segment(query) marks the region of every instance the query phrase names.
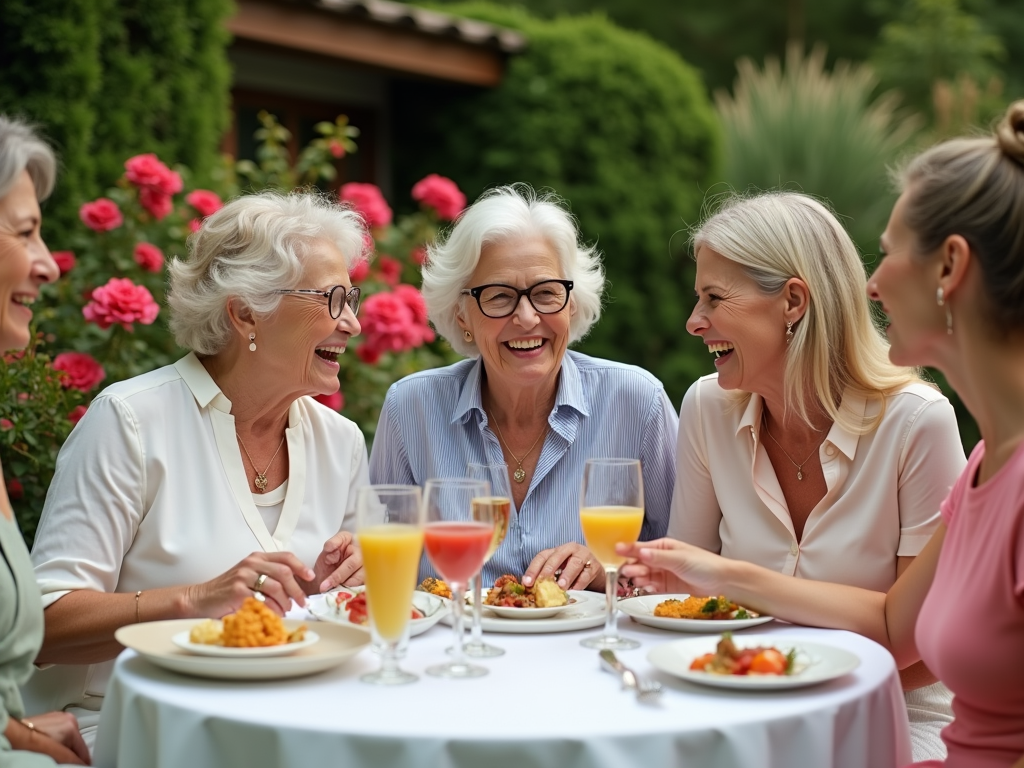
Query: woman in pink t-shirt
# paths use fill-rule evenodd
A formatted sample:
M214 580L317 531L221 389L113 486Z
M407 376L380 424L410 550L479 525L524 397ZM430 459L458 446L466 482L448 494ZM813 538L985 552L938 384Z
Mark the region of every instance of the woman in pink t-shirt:
M1011 106L993 137L951 140L928 150L907 164L900 177L903 190L880 242L885 257L868 284L869 294L887 313L891 360L898 365L932 366L941 370L977 420L983 437L942 508L943 523L917 558L886 594L847 586L785 577L669 539L619 548L640 561L622 569L637 584L665 591L691 591L697 594L727 594L738 602L797 623L846 629L862 633L889 647L900 667L921 660L954 692L954 721L941 733L949 754L944 764L935 760L917 765L953 768L1024 768L1024 100Z

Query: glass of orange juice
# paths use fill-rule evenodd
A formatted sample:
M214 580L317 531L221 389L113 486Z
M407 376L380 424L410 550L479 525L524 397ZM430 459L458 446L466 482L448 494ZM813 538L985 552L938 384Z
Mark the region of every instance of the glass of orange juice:
M399 669L398 663L399 647L407 637L412 608L412 595L417 582L418 570L423 549L425 513L420 487L400 485L371 485L357 489L357 539L363 558L367 606L373 639L382 649L382 665L379 670L360 677L364 682L382 685L404 684L416 681L418 676Z
M618 569L627 559L615 553L615 545L620 542L635 543L639 536L644 518L644 498L640 460L624 458L591 458L585 464L580 500L580 521L587 547L600 562L605 571L607 612L605 628L601 635L581 640L581 646L600 649L624 650L639 647L640 643L618 636L616 624L616 597Z

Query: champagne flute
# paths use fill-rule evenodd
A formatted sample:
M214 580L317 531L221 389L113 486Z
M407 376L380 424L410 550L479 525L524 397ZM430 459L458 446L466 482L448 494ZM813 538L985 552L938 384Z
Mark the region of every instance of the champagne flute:
M470 478L491 481L492 495L473 500L473 519L485 520L489 517L493 518L495 526L493 538L484 563L490 560L504 539L508 531L511 503L511 496L508 478L508 467L506 463L492 464L469 463L467 473ZM473 598L471 633L471 640L465 644L464 651L466 655L480 658L495 657L505 654L504 649L484 642L482 635L482 597L483 585L482 572L469 581L469 592Z
M638 648L641 643L618 636L616 625L616 598L618 569L627 559L615 553L615 545L620 542L635 543L639 536L644 518L643 486L640 461L635 459L613 458L599 458L586 460L580 499L580 522L588 548L600 562L605 570L607 615L604 631L601 635L582 640L581 645L592 648L618 650Z
M454 644L451 661L427 668L426 672L434 676L454 678L478 677L487 674L488 669L468 663L463 651L463 612L465 590L471 577L481 569L494 537L494 519L476 520L473 515L473 500L490 496L490 484L485 481L468 478L428 479L425 488L423 503L425 511L424 545L429 559L434 568L449 585L452 593Z
M370 623L375 644L381 647L382 665L379 670L362 676L361 680L370 684L389 685L411 683L419 678L398 668L399 648L407 640L413 592L416 585L424 538L424 510L420 488L416 486L392 485L370 485L357 489L357 539L363 558L366 597Z

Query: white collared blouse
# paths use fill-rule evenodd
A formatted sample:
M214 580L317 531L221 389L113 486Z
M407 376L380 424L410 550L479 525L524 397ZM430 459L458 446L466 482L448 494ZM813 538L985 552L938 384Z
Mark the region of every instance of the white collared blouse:
M129 593L153 588L199 583L218 576L254 551L289 551L312 567L326 540L341 530L354 530L355 488L368 483L367 451L363 434L353 422L306 396L290 405L286 435L290 475L276 529L269 530L254 501L244 468L229 402L194 353L177 363L113 385L100 392L61 450L31 553L45 608L74 589ZM84 694L103 696L110 662L94 666L86 676ZM44 673L49 675L76 668L58 667ZM57 708L76 701L56 702Z
M745 405L719 386L715 373L692 384L681 404L676 482L668 535L730 558L751 562L787 575L887 591L895 581L898 556L917 556L939 524L939 507L966 463L952 405L937 389L921 383L911 384L888 399L883 420L874 432L857 436L834 423L818 452L827 488L826 496L811 511L799 542L776 473L759 439L763 398L752 394ZM857 415L875 415L880 405L847 393L840 406Z

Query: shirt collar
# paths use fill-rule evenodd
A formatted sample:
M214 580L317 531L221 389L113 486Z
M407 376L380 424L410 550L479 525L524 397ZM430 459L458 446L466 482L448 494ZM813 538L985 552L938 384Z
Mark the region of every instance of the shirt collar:
M755 394L751 394L737 427L736 434L740 435L748 431L759 434L763 408L763 398ZM855 456L859 437L856 433L850 432L837 422L832 425L825 441L831 443L851 461ZM866 412L867 402L863 396L847 391L843 396L840 406L840 410L847 410L856 418L862 418Z
M199 407L203 409L211 406L220 411L230 414L232 405L195 354L191 352L173 365L192 393Z

